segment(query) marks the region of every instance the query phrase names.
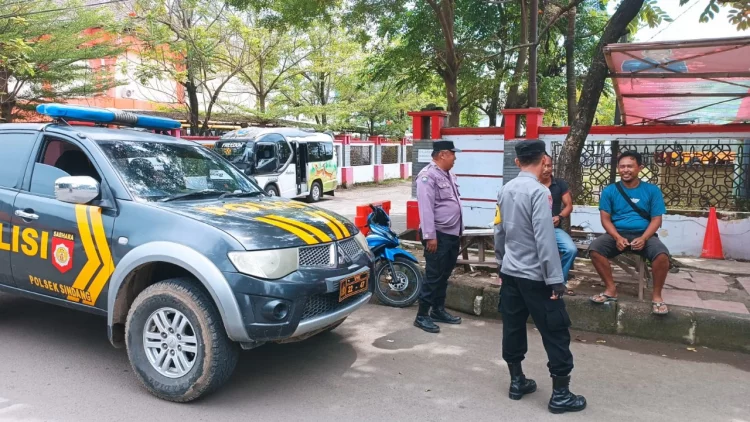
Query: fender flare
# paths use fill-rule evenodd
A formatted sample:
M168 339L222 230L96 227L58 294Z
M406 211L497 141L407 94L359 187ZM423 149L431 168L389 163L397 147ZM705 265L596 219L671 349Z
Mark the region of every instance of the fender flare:
M202 254L191 248L176 243L160 241L156 241L141 245L131 250L119 261L109 282L107 304L107 312L108 332L112 332L114 313L114 306L122 285L130 273L137 268L143 265L156 262L164 262L179 266L190 272L207 289L219 311L227 334L230 339L240 342L250 340L244 327L242 316L239 306L228 282L216 265Z
M386 258L390 261L394 261L397 256L403 256L412 261L416 263L419 263L418 259L411 253L400 248L386 248L383 253Z

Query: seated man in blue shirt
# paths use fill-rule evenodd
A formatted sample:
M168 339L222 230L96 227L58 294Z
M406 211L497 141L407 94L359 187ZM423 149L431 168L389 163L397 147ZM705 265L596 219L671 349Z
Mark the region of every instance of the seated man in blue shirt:
M606 285L605 292L593 296L590 301L599 304L617 300L617 293L609 260L623 252L630 251L646 258L652 262L654 286L652 300L652 313L660 315L668 314L668 309L662 298L662 291L670 265L668 249L658 238L656 233L662 222L662 216L666 211L662 193L658 187L640 180L639 174L644 167L640 153L629 151L621 154L618 160L618 172L622 181L606 187L602 193L599 206L602 224L606 233L596 238L589 246L590 255L595 269Z

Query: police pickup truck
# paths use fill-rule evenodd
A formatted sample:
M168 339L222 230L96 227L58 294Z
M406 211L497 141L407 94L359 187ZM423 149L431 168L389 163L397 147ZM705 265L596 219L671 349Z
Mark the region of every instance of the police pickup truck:
M0 126L0 290L107 317L109 338L114 347L125 347L135 374L146 389L161 399L187 403L218 388L228 380L237 362L240 348L253 348L268 342L298 341L333 329L371 298L369 278L373 258L364 237L349 220L306 204L267 196L260 187L218 154L193 142L161 134L180 127L177 121L108 110L46 103L36 110L56 120L52 123L13 123Z

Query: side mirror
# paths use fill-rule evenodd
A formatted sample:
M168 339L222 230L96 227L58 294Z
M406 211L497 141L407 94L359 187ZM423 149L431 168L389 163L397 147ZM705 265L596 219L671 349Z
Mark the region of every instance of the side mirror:
M64 202L78 204L86 204L97 198L100 193L100 185L95 179L89 176L69 176L56 179L55 184L55 196L57 200Z

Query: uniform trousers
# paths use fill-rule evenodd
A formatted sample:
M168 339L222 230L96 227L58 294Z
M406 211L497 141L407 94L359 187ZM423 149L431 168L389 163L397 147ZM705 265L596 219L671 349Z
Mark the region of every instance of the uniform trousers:
M460 237L436 231L436 236L438 244L437 249L434 253L430 252L425 248L424 254L426 262L425 276L422 288L420 292L419 299L420 303L424 305L431 305L433 309L443 307L445 303L448 280L456 264L460 248ZM422 240L422 244L426 246L426 240Z
M548 367L551 374L557 376L568 376L573 368L573 357L569 347L570 343L570 320L563 299L551 300L552 290L542 281L537 281L511 276L501 273L502 284L498 309L502 316L503 322L502 356L507 363L520 363L524 358L527 351L527 329L526 324L530 314L542 338L543 344L548 356Z

